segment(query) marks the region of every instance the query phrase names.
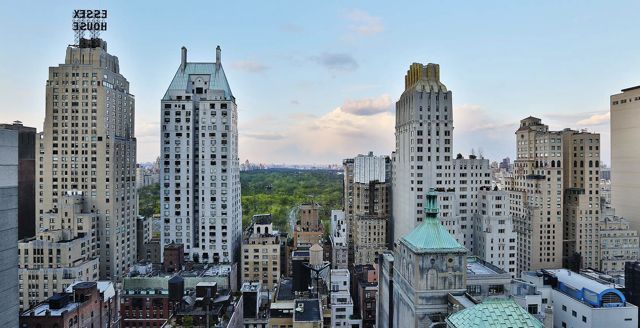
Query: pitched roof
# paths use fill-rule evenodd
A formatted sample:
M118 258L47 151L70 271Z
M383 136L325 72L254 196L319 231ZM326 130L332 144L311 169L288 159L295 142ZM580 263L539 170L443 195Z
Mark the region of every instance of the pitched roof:
M169 100L169 90L185 91L187 88L189 79L189 75L210 75L209 90L214 90L223 91L225 99L232 99L233 97L232 93L222 66L221 64L217 67L216 63L201 63L187 62L184 69L184 71L179 67L168 89L163 98L163 100Z
M424 210L425 216L423 222L400 240L416 253L430 253L453 252L461 252L466 253L467 249L457 242L455 238L442 226L438 217L439 207L437 203L437 192L431 188L425 195Z
M427 252L467 252L466 248L456 241L456 239L441 225L438 219L432 218L425 218L422 223L401 239L404 243L414 251L418 253Z
M483 327L506 328L543 328L543 324L515 302L514 300L505 298L488 298L483 302L473 307L462 310L451 315L446 320L448 326L455 328L478 328Z

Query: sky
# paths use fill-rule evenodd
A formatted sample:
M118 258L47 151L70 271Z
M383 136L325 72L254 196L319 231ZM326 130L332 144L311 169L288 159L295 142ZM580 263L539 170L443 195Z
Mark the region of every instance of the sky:
M139 162L153 161L159 154L160 101L179 65L181 45L187 47L189 61L214 62L216 45L222 47L222 64L239 107L239 160L256 163L331 164L362 153L390 154L394 149L395 104L403 90L405 73L412 62L440 64L441 80L453 93L454 115L454 152L466 154L473 152L495 161L515 156L515 132L520 120L530 115L540 118L553 129L585 129L602 134L602 162L610 163L608 97L640 82L640 44L637 40L640 2L636 1L315 1L108 1L100 0L26 1L0 0L0 95L4 101L0 114L0 122L19 120L42 131L45 111L45 84L49 67L64 62L65 48L75 40L71 25L72 9L109 9L108 30L100 36L108 42L108 52L119 57L121 73L127 78L136 100L136 132Z

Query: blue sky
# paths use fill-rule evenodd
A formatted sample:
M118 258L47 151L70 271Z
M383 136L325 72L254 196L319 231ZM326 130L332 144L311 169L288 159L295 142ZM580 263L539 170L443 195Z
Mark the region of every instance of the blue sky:
M79 8L104 8L109 10L109 30L101 36L108 41L109 52L119 56L121 71L131 83L131 91L136 97L136 129L139 161L152 161L159 153L159 102L179 64L181 46L187 46L191 61L215 61L215 45L222 46L222 62L239 107L240 159L255 162L280 163L338 163L343 158L370 151L389 154L394 148L394 103L402 92L406 70L412 62L440 63L442 80L454 94L454 151L468 154L473 148L494 161L515 154L514 133L519 120L530 115L541 117L552 128L585 128L602 134L603 162L609 162L608 96L626 87L640 84L640 44L637 40L640 5L639 1L484 1L480 2L428 1L403 2L361 1L198 1L0 1L0 63L0 89L4 106L0 113L0 121L20 120L41 130L44 117L44 97L47 68L63 62L66 45L72 43L71 12Z

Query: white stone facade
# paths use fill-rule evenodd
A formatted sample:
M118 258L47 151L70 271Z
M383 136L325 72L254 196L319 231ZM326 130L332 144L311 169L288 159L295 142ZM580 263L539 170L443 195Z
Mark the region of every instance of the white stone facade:
M187 255L202 262L219 263L234 262L238 260L242 234L241 225L242 211L240 201L240 190L238 149L237 106L228 84L220 60L220 51L218 47L215 63L187 63L186 48L183 48L181 65L161 102L162 144L160 163L161 171L161 241L163 245L173 242L183 244Z

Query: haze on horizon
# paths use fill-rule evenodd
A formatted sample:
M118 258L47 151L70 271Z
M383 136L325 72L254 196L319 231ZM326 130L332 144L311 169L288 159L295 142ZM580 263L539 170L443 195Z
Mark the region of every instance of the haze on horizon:
M109 30L101 35L108 43L110 53L119 57L121 73L127 78L136 97L136 134L138 141L138 162L153 161L159 154L160 100L178 67L181 45L189 48L189 61L215 61L215 45L222 46L222 62L239 107L240 160L260 163L332 164L360 153L390 154L394 147L394 105L404 88L404 74L412 62L440 64L442 81L454 94L454 152L468 155L472 149L493 161L515 156L514 133L521 119L531 115L541 118L552 129L585 128L602 134L602 161L609 164L609 96L624 88L640 84L639 45L633 42L640 3L629 1L611 3L560 3L549 1L530 3L506 3L495 1L459 5L436 2L414 2L403 5L357 1L346 4L336 1L317 3L288 2L281 6L255 1L250 11L238 3L201 3L197 10L180 11L185 7L172 1L140 2L71 1L63 2L34 1L0 3L1 41L3 45L0 85L5 101L0 122L19 120L42 131L47 69L64 61L65 47L72 42L71 13L74 8L109 9Z

